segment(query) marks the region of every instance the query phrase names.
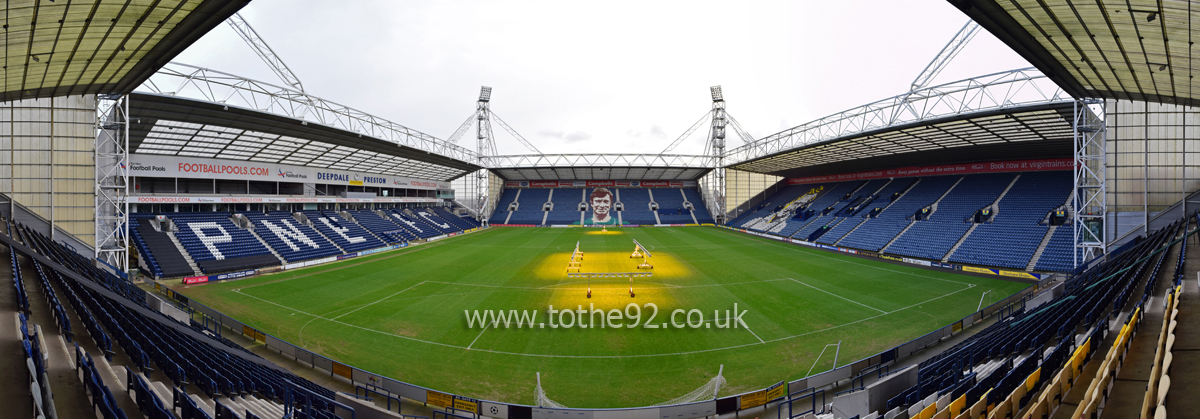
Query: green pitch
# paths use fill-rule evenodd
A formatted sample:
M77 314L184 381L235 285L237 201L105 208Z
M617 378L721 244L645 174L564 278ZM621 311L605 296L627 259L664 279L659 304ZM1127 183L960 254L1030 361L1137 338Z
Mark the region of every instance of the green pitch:
M627 228L602 234L595 229L496 228L382 254L250 279L190 287L182 293L261 330L343 363L428 388L484 399L533 404L536 372L540 372L548 397L570 407L624 407L648 405L678 397L706 383L723 363L728 386L721 395L737 394L832 368L832 350L817 359L825 345L843 341L839 364L865 358L972 314L986 290L993 301L1023 289L1026 284L893 264L821 251L706 226L677 228ZM469 327L466 310L527 310L538 313L537 322L548 323L547 310L582 307L640 316L643 325L653 311L645 303L658 306L650 327L610 328L609 324L633 324L630 318L608 324L593 314L594 327L582 328L576 318L573 327ZM586 280L566 277L566 266L577 241L584 256L581 272L633 272L642 259L630 259L634 238L653 253L654 277L634 279L635 298L630 298L628 278L592 280L589 300ZM717 328L736 304L745 327ZM700 328L686 327L686 315L670 316L675 309L700 311L689 319ZM638 303L639 313L626 305Z

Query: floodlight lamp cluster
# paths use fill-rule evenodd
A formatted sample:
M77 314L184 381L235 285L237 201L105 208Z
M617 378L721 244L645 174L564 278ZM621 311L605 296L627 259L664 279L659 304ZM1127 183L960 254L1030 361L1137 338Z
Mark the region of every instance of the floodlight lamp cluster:
M717 85L719 86L714 86L710 87L710 91L713 102L719 102L723 101L723 97L722 93L721 86Z
M492 88L488 86L482 86L480 95L479 100L481 102L486 102L490 101L491 91L492 93Z

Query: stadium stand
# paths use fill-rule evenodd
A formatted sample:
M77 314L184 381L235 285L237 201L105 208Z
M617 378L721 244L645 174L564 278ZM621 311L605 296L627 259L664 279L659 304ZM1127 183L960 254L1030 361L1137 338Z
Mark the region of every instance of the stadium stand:
M208 274L250 269L281 264L279 260L256 238L248 231L236 226L230 219L230 214L222 212L210 213L172 213L166 215L177 227L176 237L203 271Z
M518 205L517 210L512 212L511 216L507 219L507 224L526 224L541 225L544 217L543 205L550 199L550 189L524 189L520 191L517 201Z
M935 177L923 177L901 197L881 212L874 218L867 219L855 230L849 233L838 244L842 246L858 249L873 251L879 251L911 224L911 217L920 209L930 205L936 201L952 187L961 178L956 176L937 176Z
M736 218L730 225L757 231L766 231L765 227L767 223L777 211L783 210L785 206L811 191L821 187L821 185L794 185L784 189L773 196L766 199L752 210Z
M288 262L296 262L338 255L343 253L340 249L310 226L306 225L295 219L291 213L285 212L276 212L267 214L251 213L244 214L255 227L255 232L260 237Z
M406 213L404 209L398 208L393 208L388 213L392 221L401 227L407 230L421 239L425 239L443 234L439 230L430 226L426 223L415 218L415 216Z
M444 220L456 227L458 229L463 231L479 227L479 223L473 223L473 219L461 217L452 213L447 207L436 207L431 209L434 213Z
M509 208L511 204L516 202L518 194L521 189L510 188L504 190L500 197L496 202L496 208L489 220L489 224L504 224L509 216L510 214Z
M1092 391L1112 382L1112 372L1119 368L1133 331L1155 287L1161 268L1174 239L1188 229L1186 220L1159 230L1129 250L1098 264L1066 282L1061 294L1037 307L1016 307L1012 314L1002 317L994 324L918 365L918 384L889 399L886 418L906 413L922 417L977 417L986 409L988 417L1015 417L1018 412L1027 412L1028 417L1044 417L1065 401L1064 395L1073 385L1086 387L1085 397L1071 417L1092 417L1108 395L1107 391ZM1111 348L1104 356L1100 371L1090 383L1079 381L1084 365L1100 349ZM1104 339L1114 321L1122 326L1114 344L1108 347ZM928 400L961 400L954 403L929 404Z
M355 210L349 211L359 225L387 243L398 244L416 240L417 236L388 219L371 210Z
M147 307L145 292L130 283L90 265L87 260L35 232L17 227L14 232L28 248L12 248L13 254L38 255L53 264L46 265L31 257L27 258L68 295L94 343L117 341L127 363L126 374L116 374L122 366L112 365L111 350L102 357L94 357L77 344L74 353L76 373L98 418L121 419L128 417L117 405L124 402L114 396L105 383L105 377L125 377L128 391L135 392L134 405L148 418L197 418L232 417L233 409L252 405L257 417L283 417L283 408L271 400L291 399L301 405L310 400L319 411L297 413L297 417L332 418L334 392L279 369L227 339L202 333L203 327L193 320L190 324L181 323ZM38 347L28 323L21 322L26 351L31 363L43 358L34 352ZM152 382L147 378L151 372L174 383L171 389L160 381ZM171 408L166 407L167 393L173 400ZM182 388L191 388L190 395Z
M1069 224L1059 226L1055 226L1052 234L1035 266L1035 270L1041 271L1068 272L1073 269L1074 259L1072 253L1074 238L1073 226Z
M385 243L357 224L345 219L333 211L325 211L307 210L303 212L318 232L331 240L345 252L350 253L386 246Z
M909 229L896 238L892 245L885 249L889 253L940 261L974 224L968 218L981 209L995 202L1015 178L1015 174L1007 173L963 176L961 181L932 208L926 219L915 221Z
M894 202L910 187L916 182L917 178L900 178L892 180L879 190L866 202L858 206L857 212L851 214L819 238L816 242L831 245L836 244L849 233L873 217L876 213Z
M546 224L576 224L581 222L581 212L579 209L579 204L585 202L586 194L590 193L591 189L581 188L559 188L552 191L551 202L553 202L553 208L546 217Z
M953 262L1019 269L1025 269L1049 230L1049 226L1043 223L1053 210L1065 204L1071 190L1072 174L1066 171L1052 172L1037 172L1023 173L1006 195L998 203L990 223L978 224L949 260ZM1046 251L1055 252L1066 250L1065 256L1070 257L1069 249L1050 248L1043 250L1042 256L1046 256Z
M693 207L693 213L697 222L702 224L707 223L714 223L713 218L707 209L705 202L700 195L698 190L693 188L684 188L683 192L686 198L687 202L691 203Z
M185 257L181 254L171 238L166 232L156 230L151 224L153 215L147 214L135 214L131 219L136 223L131 232L131 237L146 263L151 269L153 275L160 278L167 278L194 275L195 272Z
M658 223L654 212L649 210L649 204L651 201L649 189L639 188L616 189L617 201L622 204L623 210L620 212L621 220L624 224L639 225L652 225Z
M677 188L653 188L654 199L659 205L658 213L660 222L664 224L690 224L695 222L692 217L691 211L684 206L685 197L681 189Z
M851 181L839 183L827 186L826 191L802 207L801 210L812 211L812 216L805 220L793 218L788 219L778 234L788 237L792 237L802 240L811 241L816 233L825 226L839 219L837 215L843 208L859 199L858 191L864 187L866 182ZM875 189L883 184L879 182Z
M454 233L462 231L462 230L443 219L439 216L430 208L420 208L411 210L415 218L438 230L444 234Z

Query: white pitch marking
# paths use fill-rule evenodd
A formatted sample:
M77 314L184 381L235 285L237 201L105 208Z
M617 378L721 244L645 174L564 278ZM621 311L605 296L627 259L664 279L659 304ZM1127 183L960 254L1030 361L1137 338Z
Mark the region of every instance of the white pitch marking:
M973 288L975 284L968 284L969 286L928 300L886 313L831 327L756 343L752 343L684 352L652 354L626 355L560 355L520 353L482 349L471 349L475 351L506 355L551 358L605 359L642 358L687 355L727 350L781 341L806 336L857 324L911 308ZM468 349L461 346L442 343L389 333L319 316L286 306L251 295L238 292L241 294L280 307L319 318L346 326L397 338L439 346L461 349Z
M842 299L864 307L877 311L881 313L886 313L885 311L867 305L856 301L833 293L816 287L798 280L792 278L788 278L795 282L811 288Z
M368 307L377 303L382 302L394 296L419 286L425 283L427 281L423 281L419 283L397 292L380 299L376 301L362 306L356 309L333 318L335 320L337 319L353 313L362 309Z
M476 341L481 337L484 332L488 329L489 325L485 324L485 326L473 341L468 345L467 350L470 350Z

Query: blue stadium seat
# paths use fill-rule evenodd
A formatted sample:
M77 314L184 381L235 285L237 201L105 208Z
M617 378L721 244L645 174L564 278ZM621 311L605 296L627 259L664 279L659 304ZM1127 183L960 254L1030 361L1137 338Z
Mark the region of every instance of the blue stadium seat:
M887 249L887 253L940 261L962 237L973 224L967 219L979 210L993 203L1017 175L1009 173L965 175L961 181L940 201L935 211L925 220L917 221Z
M1034 172L1024 173L999 203L991 223L979 224L950 258L951 262L1019 269L1025 269L1048 231L1050 226L1039 224L1055 209L1065 204L1072 189L1072 173L1068 171ZM1059 249L1047 249L1053 253ZM1043 251L1043 257L1048 255Z
M295 262L333 256L343 253L327 239L311 227L303 224L294 218L292 214L287 212L274 212L269 214L251 213L244 214L252 223L255 227L255 232L288 262Z
M623 209L620 215L624 224L637 225L652 225L657 223L654 213L649 210L650 196L648 189L640 188L622 188L615 192L618 196L618 202L622 203Z
M307 210L303 212L316 230L335 243L347 253L352 253L387 246L385 243L357 224L344 219L334 211L325 211Z
M910 217L920 209L933 203L952 186L958 181L959 176L936 176L932 177L923 177L903 195L874 218L865 219L861 226L842 239L838 244L845 247L873 251L878 251L908 226Z
M224 212L203 212L199 213L177 213L165 214L177 227L176 237L193 259L205 273L212 273L250 269L280 264L279 260L256 238L248 231L237 226L230 220L231 214Z

